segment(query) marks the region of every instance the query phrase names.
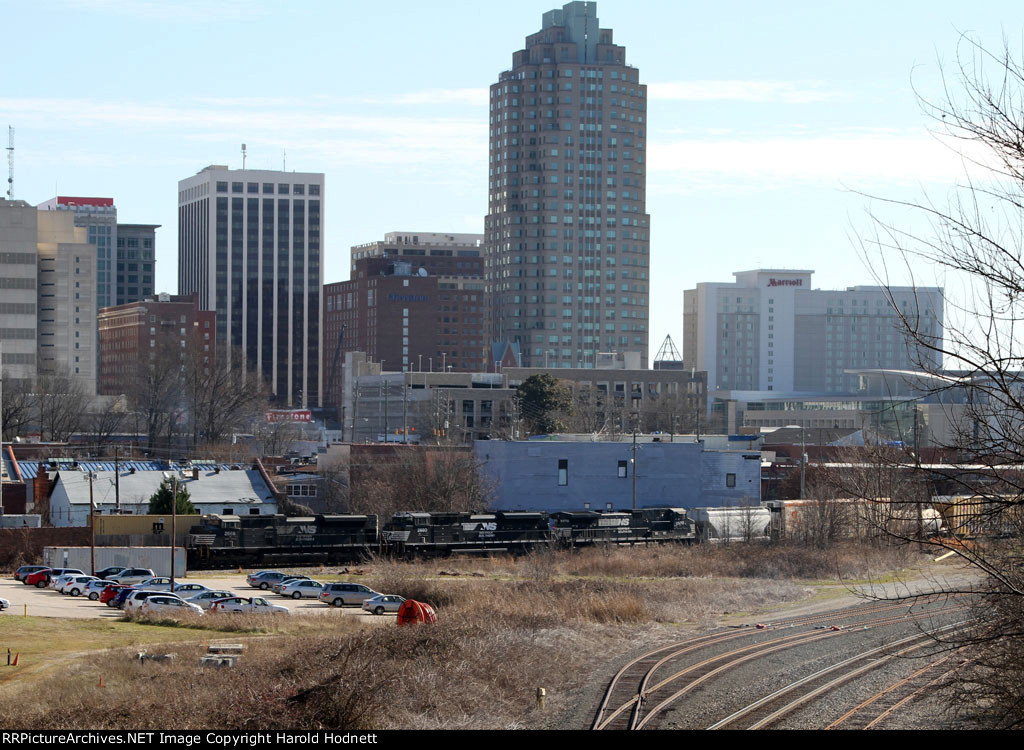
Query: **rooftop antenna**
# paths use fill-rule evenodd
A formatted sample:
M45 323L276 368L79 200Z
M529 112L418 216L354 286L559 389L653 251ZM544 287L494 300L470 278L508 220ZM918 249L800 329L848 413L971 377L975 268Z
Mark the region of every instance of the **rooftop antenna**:
M286 149L283 149L282 154L282 172L286 171Z
M14 130L13 126L9 126L9 144L7 148L9 171L7 196L8 200L13 200L13 181L14 159Z
M246 167L246 156L247 158L246 149L246 143L241 143L242 165L243 171Z

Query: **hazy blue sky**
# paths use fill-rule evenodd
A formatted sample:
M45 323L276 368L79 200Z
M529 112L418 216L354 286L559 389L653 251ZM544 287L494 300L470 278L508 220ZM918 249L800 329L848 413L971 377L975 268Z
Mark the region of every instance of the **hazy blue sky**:
M281 169L285 150L288 170L326 172L325 281L348 278L348 248L395 230L482 232L487 205L487 89L556 2L388 2L219 0L51 0L41 3L3 2L5 78L0 92L0 126L16 128L14 197L38 204L56 194L114 196L123 223L158 223L157 290L176 292L176 182L213 163L241 167L240 143L248 144L248 167ZM957 156L931 135L915 96L941 97L940 63L954 67L962 32L988 45L1023 47L1019 4L1007 2L683 2L600 0L597 13L649 87L647 208L651 216L651 354L669 332L682 347L681 291L701 281L732 281L732 272L758 267L814 268L816 287L833 288L873 282L857 253L857 236L870 228L862 192L884 196L945 195L964 170Z

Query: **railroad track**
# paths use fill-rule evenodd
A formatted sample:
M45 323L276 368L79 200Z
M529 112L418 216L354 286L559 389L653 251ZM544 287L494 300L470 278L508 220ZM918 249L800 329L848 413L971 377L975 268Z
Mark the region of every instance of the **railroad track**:
M871 696L824 728L828 730L837 729L874 729L899 710L921 697L929 689L940 683L954 673L958 666L951 668L931 679L928 678L952 659L953 654L946 654L927 665Z
M668 645L643 654L622 667L609 684L592 724L592 729L641 729L696 687L732 668L775 652L848 633L852 629L905 622L923 613L913 611L919 606L942 600L948 601L949 597L940 595L926 600L920 600L908 607L906 602L884 602L843 611L781 621L742 629L721 630ZM829 621L833 622L851 621L843 626L834 626L828 630L803 631L767 640L762 640L712 656L662 677L673 663L694 652L771 631L816 625ZM945 608L928 610L928 614L952 610L948 604ZM895 611L900 613L880 618L875 616ZM681 683L681 688L671 691Z
M858 654L798 680L752 703L709 727L707 729L762 729L767 728L825 694L869 672L880 668L898 658L905 657L933 643L934 638L966 625L967 621L916 634ZM866 705L887 692L883 691L861 705ZM889 711L896 710L899 706L894 705ZM900 681L897 685L905 683L907 679Z

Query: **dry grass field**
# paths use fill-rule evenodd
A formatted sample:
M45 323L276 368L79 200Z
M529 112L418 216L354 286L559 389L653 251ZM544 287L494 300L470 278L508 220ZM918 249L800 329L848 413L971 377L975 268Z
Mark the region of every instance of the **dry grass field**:
M460 558L417 563L373 561L360 581L380 590L432 603L439 613L438 625L396 628L392 616L361 625L355 618L236 616L204 617L188 622L118 622L103 633L74 630L97 626L64 620L62 633L22 621L22 640L61 638L65 648L47 669L20 676L0 671L0 726L49 729L255 728L571 728L592 700L591 693L619 657L644 645L710 626L725 613L751 612L808 597L814 582L881 576L908 563L906 552L863 547L820 550L753 545L670 547L593 549L579 552L547 551L520 558ZM246 650L236 667L228 669L199 668L198 661L209 639L226 639L245 643ZM164 645L148 649L176 653L173 663L139 663L139 632ZM534 699L537 686L547 688L547 707L541 712ZM13 635L9 618L0 618L0 637Z

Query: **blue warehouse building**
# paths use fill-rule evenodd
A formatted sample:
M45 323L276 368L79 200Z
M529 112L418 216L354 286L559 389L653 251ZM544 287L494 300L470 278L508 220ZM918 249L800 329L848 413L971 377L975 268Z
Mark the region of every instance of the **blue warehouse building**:
M625 437L617 441L588 442L563 440L481 441L474 442L474 451L484 477L493 485L492 510L538 510L542 511L623 509L632 507L634 490L632 438ZM670 506L687 508L756 505L760 502L761 454L756 450L709 450L700 442L669 442L668 436L638 436L636 452L636 507Z

